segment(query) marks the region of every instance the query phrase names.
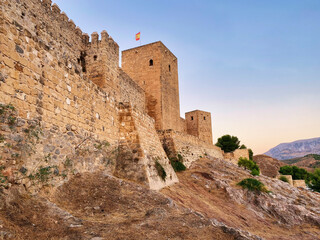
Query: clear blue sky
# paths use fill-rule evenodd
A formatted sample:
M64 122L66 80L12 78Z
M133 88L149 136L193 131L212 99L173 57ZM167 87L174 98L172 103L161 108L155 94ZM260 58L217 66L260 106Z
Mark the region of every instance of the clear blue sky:
M83 31L90 34L95 31L100 32L105 29L120 46L121 51L138 45L134 38L136 33L141 31L142 45L160 40L178 57L181 113L196 109L211 111L213 119L214 140L224 134L230 134L238 136L242 142L253 149L255 153L262 153L279 143L320 136L320 0L164 0L160 1L150 0L119 0L115 1L103 0L54 0Z

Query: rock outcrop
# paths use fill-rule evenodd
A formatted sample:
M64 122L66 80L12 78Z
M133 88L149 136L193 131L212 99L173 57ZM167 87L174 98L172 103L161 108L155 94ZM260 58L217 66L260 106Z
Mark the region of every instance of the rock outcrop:
M266 155L255 155L254 157L253 155L253 160L257 163L260 169L262 175L264 175L273 178L277 177L279 174L280 167L285 165L285 164L278 160L273 158Z

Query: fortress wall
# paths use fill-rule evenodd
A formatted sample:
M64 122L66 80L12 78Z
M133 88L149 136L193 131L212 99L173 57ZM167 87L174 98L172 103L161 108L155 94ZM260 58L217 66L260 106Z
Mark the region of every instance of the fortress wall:
M249 159L249 153L248 149L236 149L234 152L224 153L224 156L225 160L231 161L233 164L237 165L240 157L246 158Z
M292 180L292 175L280 175L279 174L278 179L282 176L286 177L288 181L288 182L292 187L294 185L293 178Z
M80 55L86 44L85 39L80 29L77 29L75 25L65 14L61 14L56 4L51 7L51 0L44 1L31 0L27 1L4 1L1 12L4 17L1 23L0 39L1 43L1 87L0 102L16 106L21 117L25 119L38 119L44 127L58 126L64 132L67 125L72 125L98 138L107 140L113 143L117 142L118 123L117 110L115 103L108 95L93 83L87 79L81 64Z
M293 185L294 187L307 188L307 186L305 182L305 180L293 180Z
M180 131L179 129L180 132L187 133L187 124L186 119L180 117Z
M31 0L21 1L1 1L0 21L0 104L12 104L17 110L18 115L15 125L11 129L7 126L1 127L0 133L4 139L0 150L9 153L2 157L0 165L19 173L19 169L24 168L28 170L28 174L32 174L41 166L56 166L55 171L65 176L57 176L57 185L64 181L67 175L85 171L95 171L101 169L112 173L115 160L113 149L118 145L119 137L119 129L117 104L110 95L87 79L86 72L83 72L83 63L81 59L81 53L87 44L86 37L65 14L61 14L56 4L51 7L51 2ZM26 151L25 147L30 148L30 134L40 138L34 142L30 151ZM110 146L102 142L110 142ZM31 182L21 182L27 185ZM65 162L70 162L67 167Z
M147 115L137 111L133 110L129 104L123 104L120 108L120 152L115 171L115 175L119 177L124 178L148 185L151 189L158 190L166 186L168 186L179 181L164 151L161 143L156 131L153 119ZM167 175L165 181L160 178L156 168L156 161L158 161L164 169Z
M119 70L120 76L119 74L120 88L120 102L130 102L132 106L132 108L144 113L145 111L145 93L143 89L134 81L123 71L121 69Z
M160 138L165 149L170 153L171 157L175 155L179 154L183 157L183 161L186 167L190 167L191 163L197 160L202 157L208 155L212 157L219 158L223 159L223 151L219 147L209 144L198 139L197 137L180 132L175 131L171 130L166 130L164 131L158 131Z

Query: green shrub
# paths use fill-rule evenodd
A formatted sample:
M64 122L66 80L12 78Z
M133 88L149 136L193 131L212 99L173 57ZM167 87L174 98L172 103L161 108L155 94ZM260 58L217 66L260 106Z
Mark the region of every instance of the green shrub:
M238 162L238 166L243 167L246 169L251 170L251 174L255 176L261 175L260 174L260 169L258 165L253 161L246 158L240 157Z
M284 175L292 175L293 180L305 180L305 181L309 188L313 190L314 191L320 192L320 170L318 169L315 170L314 173L309 172L304 169L300 168L296 166L283 166L282 168L281 166L279 172Z
M284 167L280 167L279 173L283 174L284 175L292 175L293 180L304 180L308 181L311 180L312 176L313 175L304 169L296 166L282 166Z
M260 173L257 169L253 169L251 172L252 175L255 176L259 176L260 174Z
M243 144L238 148L241 149L247 149L247 147Z
M253 153L252 149L248 149L249 157L250 160L253 160Z
M177 154L177 157L174 157L170 158L170 162L175 172L179 172L184 171L186 170L186 166L183 163L183 158L181 154Z
M232 152L237 149L239 148L240 142L236 136L225 135L221 137L220 137L215 145L221 148L224 152Z
M268 192L268 191L263 183L262 183L258 180L250 178L246 178L238 183L237 185L241 186L243 189L247 189L251 191L262 192Z
M167 175L165 170L162 166L158 161L158 159L155 163L155 166L159 176L160 176L163 181L165 181Z
M312 177L312 178L307 184L311 189L315 191L320 192L320 176L315 174Z
M312 157L316 160L320 160L320 155L318 154L309 154L304 157Z
M285 182L289 183L289 179L288 181L287 177L283 176L280 176L279 179L280 180L284 182Z
M178 158L171 158L170 161L173 168L175 172L179 172L184 171L186 170L186 166L180 161L176 159Z
M0 143L4 142L5 138L4 135L0 134Z

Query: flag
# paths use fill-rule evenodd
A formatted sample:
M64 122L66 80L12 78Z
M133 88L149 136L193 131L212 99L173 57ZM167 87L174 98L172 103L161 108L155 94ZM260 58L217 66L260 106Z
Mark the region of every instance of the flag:
M136 41L139 41L140 39L140 32L136 34Z

